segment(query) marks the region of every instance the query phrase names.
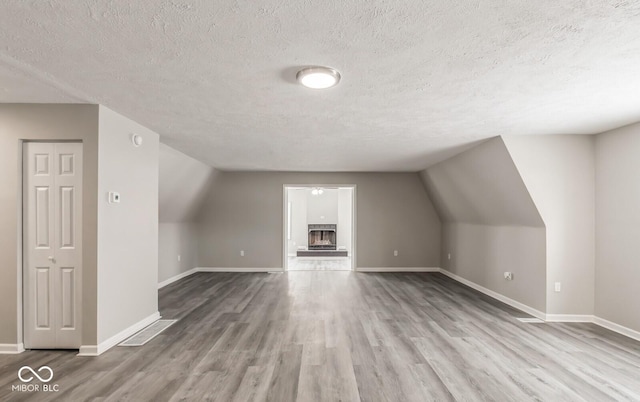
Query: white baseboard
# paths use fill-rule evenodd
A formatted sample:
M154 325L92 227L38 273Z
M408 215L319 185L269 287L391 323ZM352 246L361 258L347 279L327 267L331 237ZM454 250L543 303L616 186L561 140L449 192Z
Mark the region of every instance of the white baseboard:
M479 285L455 274L440 268L440 272L449 277L461 283L493 298L513 307L523 311L542 320L546 320L546 314L540 311L515 300Z
M197 268L194 268L184 272L158 283L158 289L160 289L168 285L181 279L191 275L197 272Z
M441 273L457 281L513 307L528 313L547 322L559 322L592 323L612 331L636 340L640 341L640 332L623 326L599 317L591 315L559 314L546 314L524 304L516 301L498 293L490 290L443 269L439 269Z
M358 267L354 270L357 272L441 272L441 269L437 267Z
M594 315L585 315L563 314L546 314L545 322L565 322L588 323L594 323Z
M640 341L640 332L623 326L607 320L596 316L593 316L593 323L610 330L626 336L635 340Z
M0 344L0 354L17 354L21 353L25 351L23 343L19 343L17 344Z
M278 268L274 268L252 267L200 267L196 268L196 272L266 272L283 271L282 267Z
M160 315L158 311L125 329L97 345L81 345L78 356L97 356L105 352L119 343L143 329L154 322L160 319Z

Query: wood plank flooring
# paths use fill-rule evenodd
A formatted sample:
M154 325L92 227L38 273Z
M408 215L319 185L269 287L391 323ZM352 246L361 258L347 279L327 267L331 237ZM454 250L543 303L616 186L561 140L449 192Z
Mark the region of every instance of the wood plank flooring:
M121 401L389 401L577 401L640 400L640 343L591 324L536 324L520 322L514 318L528 316L436 273L411 273L403 274L311 271L284 274L228 273L198 273L160 290L160 310L164 318L181 320L146 345L138 348L116 347L98 357L77 357L74 352L31 351L18 355L0 355L0 400ZM54 370L58 393L12 393L11 386L19 383L16 372L24 364L36 368L46 364Z

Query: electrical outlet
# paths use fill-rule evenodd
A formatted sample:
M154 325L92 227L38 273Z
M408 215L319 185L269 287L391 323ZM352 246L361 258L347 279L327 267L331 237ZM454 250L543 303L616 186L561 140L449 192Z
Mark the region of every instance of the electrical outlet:
M240 256L243 257L245 256L245 254L244 250L241 250L240 252Z
M451 255L452 254L448 253L448 260L451 260Z
M108 192L108 202L111 203L120 203L121 199L121 197L119 193L117 192Z
M398 250L394 250L393 254L395 258L396 257L398 256Z
M181 260L181 255L177 255L177 261L180 262Z
M555 282L555 292L560 292L561 290L561 282Z
M507 280L513 280L513 273L511 272L504 272L504 278Z

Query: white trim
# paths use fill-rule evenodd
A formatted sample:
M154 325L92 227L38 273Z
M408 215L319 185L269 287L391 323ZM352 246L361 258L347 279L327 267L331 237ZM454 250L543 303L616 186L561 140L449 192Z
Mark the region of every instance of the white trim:
M197 268L193 268L189 270L184 272L158 283L158 289L160 289L164 287L181 279L191 275L197 272Z
M289 198L288 189L295 188L311 188L315 187L350 188L352 189L351 210L351 222L352 228L351 233L352 241L351 250L348 256L352 257L350 271L356 271L357 261L356 257L357 257L357 202L357 184L308 184L283 184L283 224L282 228L283 249L282 251L283 265L282 271L288 271L288 250L287 225L289 216L288 215L288 208Z
M266 268L262 267L203 267L199 267L195 269L198 272L255 272L253 273L263 272L284 271L283 268L279 267Z
M602 327L618 333L638 341L640 341L640 331L637 331L596 316L593 316L593 323Z
M591 315L559 314L545 314L533 308L516 301L498 293L485 288L455 274L441 268L439 272L457 281L513 307L528 313L547 322L569 322L592 323L604 328L628 337L635 340L640 341L640 332L623 326L599 317Z
M17 354L21 353L25 351L23 343L19 343L17 344L0 344L0 354Z
M546 320L546 314L522 303L479 285L455 274L443 269L439 269L441 273L463 284L489 296L504 303L527 313L543 320Z
M585 315L563 314L546 314L545 322L565 322L588 323L594 323L594 315Z
M156 312L132 325L97 345L85 345L81 346L79 351L78 356L98 356L146 327L161 318L159 312Z
M438 267L359 267L354 270L357 272L441 272L441 269Z
M98 353L98 345L82 345L79 350L79 352L77 356L97 356L101 353Z

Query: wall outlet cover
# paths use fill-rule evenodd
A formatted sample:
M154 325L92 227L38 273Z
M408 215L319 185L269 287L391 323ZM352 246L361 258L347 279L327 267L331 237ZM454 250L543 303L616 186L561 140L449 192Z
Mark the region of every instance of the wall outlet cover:
M121 197L119 193L117 192L110 192L109 191L108 196L109 203L120 203Z

